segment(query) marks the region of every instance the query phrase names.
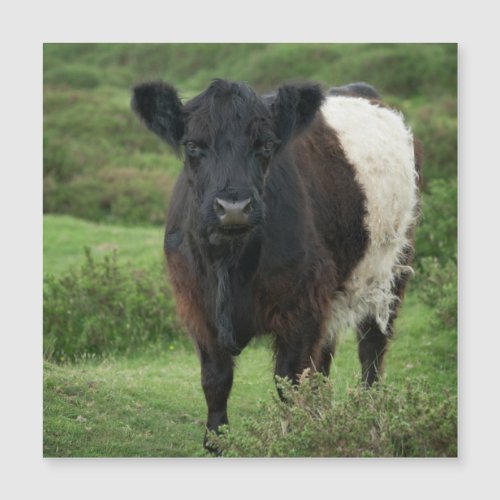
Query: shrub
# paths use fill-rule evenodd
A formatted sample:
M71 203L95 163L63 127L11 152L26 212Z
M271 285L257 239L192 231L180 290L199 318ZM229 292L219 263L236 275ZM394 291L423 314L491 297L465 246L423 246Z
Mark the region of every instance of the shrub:
M90 173L78 176L66 183L57 183L48 175L44 180L44 213L62 213L95 221L118 222L129 224L163 224L165 220L165 209L173 178L161 170L151 171L142 171L131 168L117 168L104 170L95 174Z
M433 96L445 94L450 95L456 95L456 81L457 67L456 44L371 44L347 47L351 51L350 55L341 44L340 48L342 57L332 65L332 73L338 78L333 82L338 82L341 77L344 83L351 81L367 80L378 88L382 95L391 94L403 97L412 97L416 95L426 95Z
M424 187L428 189L428 183L434 179L442 179L455 178L457 174L457 157L458 153L456 97L449 97L439 100L434 100L424 103L420 103L416 109L410 110L409 119L415 135L422 143L424 156L423 167L423 175Z
M220 435L210 434L210 443L226 456L326 457L457 456L457 401L454 395L432 391L425 379L409 380L403 388L390 385L375 385L370 391L358 386L349 390L346 396L339 395L329 380L318 373L309 376L304 371L299 387L294 387L288 380L278 379L278 384L285 397L286 403L275 397L272 403L262 404L259 419L245 418L241 430L235 431L224 427Z
M418 281L418 294L422 301L432 307L439 327L452 328L456 328L457 324L457 311L458 305L457 282L457 264L455 260L451 258L443 262L434 257L427 257L421 260Z
M138 79L162 77L183 82L180 87L201 90L214 75L247 81L263 89L289 79L319 79L328 84L336 84L359 80L368 80L385 92L408 96L418 94L440 95L456 91L457 44L226 44L114 44L44 44L45 81L55 85L62 80L80 85L82 78L79 74L83 68L98 69L101 84L119 84L125 86Z
M62 85L74 88L88 89L96 87L100 84L99 70L96 68L81 64L67 64L45 71L44 78L44 83L47 84Z
M447 180L437 179L429 182L429 191L423 194L422 201L422 214L421 223L417 230L416 241L416 287L418 295L423 302L432 307L434 315L431 321L434 327L441 329L456 329L458 300L457 293L457 178Z
M175 318L173 299L161 269L133 270L118 265L115 252L112 256L106 256L103 261L96 262L87 248L84 263L80 269L73 269L59 277L49 275L44 280L44 358L55 361L74 360L84 355L99 355L130 351L147 343L166 341L177 337L179 328Z
M457 179L454 177L447 180L437 179L429 182L428 191L422 194L421 218L416 237L416 256L418 260L427 257L434 257L444 262L455 258L457 251Z
M64 182L71 178L75 172L74 164L71 160L71 158L66 149L65 145L59 141L51 141L44 135L43 142L43 161L44 167L43 171L44 181L46 177L53 177L54 180L58 182Z

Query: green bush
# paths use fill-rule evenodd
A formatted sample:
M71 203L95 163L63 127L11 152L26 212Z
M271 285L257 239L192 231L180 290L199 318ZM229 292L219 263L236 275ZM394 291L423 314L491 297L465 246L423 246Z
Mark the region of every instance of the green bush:
M79 83L81 78L75 77L84 68L93 68L103 84L126 87L135 81L147 78L159 78L170 79L182 90L201 90L212 78L219 77L247 81L261 90L267 90L272 86L291 79L317 79L328 85L340 84L358 80L367 80L384 92L407 97L418 94L439 95L456 92L456 75L457 65L456 44L302 44L298 43L264 44L240 44L203 43L199 44L44 44L45 82L55 85L62 81Z
M438 101L434 100L423 103L409 113L415 136L422 142L424 156L422 176L424 186L427 190L428 183L434 179L442 179L457 178L457 156L458 152L457 131L457 120L456 97L451 96Z
M130 168L106 169L93 175L89 173L77 177L65 183L60 183L50 176L46 176L44 180L44 213L62 213L99 222L119 222L127 224L140 224L157 225L164 224L166 216L167 197L171 189L172 178L162 170L150 171L142 171Z
M430 385L424 379L408 380L404 388L383 384L374 386L370 391L360 387L349 389L347 395L340 394L328 379L315 372L311 377L305 372L302 376L300 385L294 388L288 380L278 379L278 384L284 394L286 403L275 397L272 403L261 405L259 418L246 418L238 432L225 427L220 435L210 434L210 443L228 457L250 457L263 456L286 457L408 457L457 456L457 401L454 395L430 390Z
M128 352L149 343L166 341L177 337L179 329L175 317L173 300L163 271L156 267L144 270L133 270L117 264L116 253L97 263L87 248L85 255L85 262L80 269L74 269L59 276L48 275L44 281L44 359L56 361L74 360L86 355L102 355L119 352Z
M66 145L61 141L49 141L48 137L45 135L43 139L43 161L44 167L43 171L44 181L46 177L51 177L58 182L66 182L78 171L75 167L75 165L68 153Z
M416 235L416 256L418 260L427 257L436 257L444 262L450 259L455 259L457 252L457 180L455 176L447 180L437 179L430 182L427 191L422 194L420 223Z
M437 96L456 93L456 45L438 44L269 44L256 48L245 56L226 65L220 58L217 64L226 76L247 81L261 90L267 90L288 80L306 79L321 81L325 86L340 85L355 81L366 81L372 84L384 95L391 94L403 97L413 97L417 95Z
M436 326L440 328L456 328L457 324L458 295L457 290L457 264L455 259L449 259L443 262L435 257L427 257L421 260L418 281L418 294L422 301L432 307L435 315Z
M67 64L67 61L64 65L52 68L44 72L44 83L65 86L74 88L89 89L96 87L100 84L99 70L90 66L79 64Z
M422 212L421 223L417 230L416 241L416 288L418 295L423 302L432 307L434 313L433 326L438 329L456 329L458 301L457 286L457 179L453 176L450 180L437 179L430 182L428 192L423 193L422 200Z

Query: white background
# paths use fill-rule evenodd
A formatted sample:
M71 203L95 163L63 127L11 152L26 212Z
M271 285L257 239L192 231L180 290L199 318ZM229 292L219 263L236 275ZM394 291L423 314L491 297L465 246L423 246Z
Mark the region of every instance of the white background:
M86 2L55 1L4 3L0 21L1 114L0 127L0 252L0 357L1 378L0 407L0 495L5 499L169 498L338 498L400 499L454 497L491 498L498 494L499 378L498 274L499 188L499 55L498 16L491 1L443 2L422 0L418 2L345 0L341 3L298 0L277 5L259 0L188 2L179 3L142 1ZM224 460L182 459L42 459L42 451L42 85L42 44L46 42L93 42L409 42L459 42L459 296L459 459L255 459Z

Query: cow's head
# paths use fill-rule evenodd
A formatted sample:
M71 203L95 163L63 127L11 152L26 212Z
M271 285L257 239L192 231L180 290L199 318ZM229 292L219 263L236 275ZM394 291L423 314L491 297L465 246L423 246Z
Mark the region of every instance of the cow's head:
M162 82L139 83L133 90L132 107L149 129L166 141L178 153L184 152L186 175L196 203L200 228L208 236L215 236L216 241L241 237L262 222L265 211L262 196L266 180L266 174L294 135L305 129L311 122L323 99L320 87L316 84L289 84L282 87L275 94L260 98L248 85L216 79L203 93L183 104L172 86Z

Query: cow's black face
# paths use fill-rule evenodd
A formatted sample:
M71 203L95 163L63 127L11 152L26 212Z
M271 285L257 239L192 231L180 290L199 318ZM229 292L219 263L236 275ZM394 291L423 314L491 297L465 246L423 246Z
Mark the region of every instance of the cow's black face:
M193 214L197 219L197 226L202 234L215 244L244 237L264 222L265 208L262 197L268 171L273 168L273 162L294 134L306 128L313 118L323 99L320 87L314 84L288 85L281 88L275 95L262 98L246 85L217 79L201 94L183 105L173 87L161 82L141 84L134 89L133 108L151 130L168 142L178 152L184 147L185 167L194 202Z
M265 212L262 196L265 184L266 174L281 143L275 133L271 111L257 95L248 87L217 80L202 94L185 105L185 132L180 144L184 145L186 173L199 211L201 231L210 237L213 242L219 242L229 238L241 238L262 223Z
M199 210L200 226L203 233L210 236L215 232L222 238L231 238L244 236L261 223L264 217L265 209L262 198L267 169L277 142L268 140L265 146L251 141L248 136L241 134L237 136L225 135L217 139L215 145L192 137L188 132L184 141L185 165L189 184ZM264 156L263 148L268 147L269 152Z

